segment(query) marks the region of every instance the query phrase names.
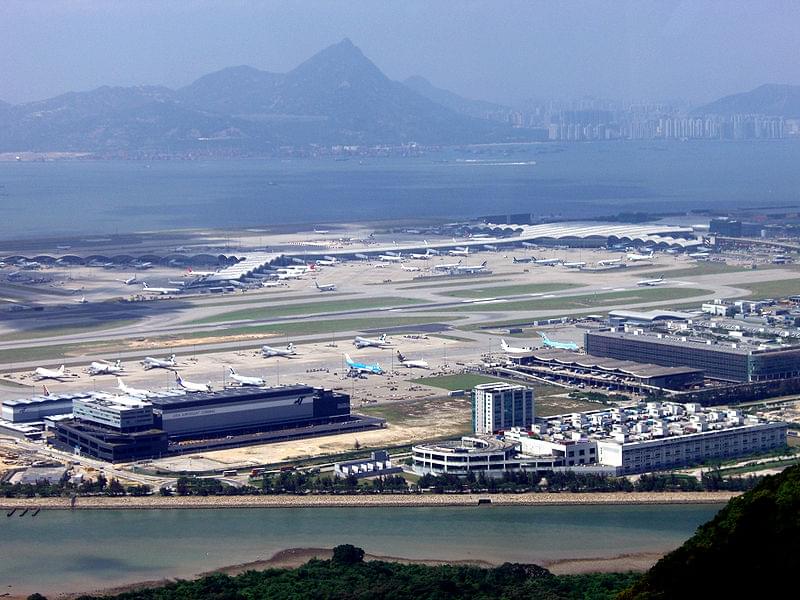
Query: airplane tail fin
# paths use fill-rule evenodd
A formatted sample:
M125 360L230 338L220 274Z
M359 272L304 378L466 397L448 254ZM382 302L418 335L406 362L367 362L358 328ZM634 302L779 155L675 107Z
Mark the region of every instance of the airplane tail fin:
M481 264L482 267L485 267L487 265L487 261L485 259Z
M232 366L231 368L230 365L228 369L230 375L236 375L236 373Z
M118 368L121 367L121 360L119 359L117 359L114 366Z
M57 371L57 372L59 375L63 375L65 370L65 366L62 364Z
M286 349L291 352L294 352L295 348L294 349L294 345L291 341L289 344L288 342Z
M319 283L316 281L315 280L315 285L317 289L320 289Z
M505 339L501 338L501 347L504 351L505 350L508 348L508 345Z
M379 340L382 342L385 342L386 340L386 334L384 333L380 336Z
M43 395L47 397L48 396L50 396L50 393L46 385L43 385Z
M173 353L172 353L169 358L169 361L174 363L176 359L176 355Z
M397 353L397 357L399 362L403 363L405 360L405 358L403 354L398 350Z
M143 282L142 284L144 289L149 289L149 284L148 286L147 282Z
M353 363L352 359L351 358L348 353L345 353L345 360L348 365L352 365Z

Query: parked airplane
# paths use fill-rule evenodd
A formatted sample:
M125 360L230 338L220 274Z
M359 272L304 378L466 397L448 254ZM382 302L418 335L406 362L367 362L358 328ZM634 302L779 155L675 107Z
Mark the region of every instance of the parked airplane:
M133 268L142 269L149 269L153 267L153 266L152 262L148 262L134 261L131 265L135 267Z
M554 266L559 264L563 261L560 259L537 259L536 260L534 256L534 264L540 266Z
M380 375L384 373L378 362L372 365L363 363L359 363L352 360L349 354L345 354L346 363L351 370L359 373L376 374Z
M261 351L262 355L266 358L276 356L281 356L290 357L296 355L296 351L294 346L291 342L287 344L285 349L276 348L266 345L262 346Z
M648 254L630 253L626 255L627 260L632 262L647 261L653 259L653 253L651 250Z
M126 285L133 285L138 282L137 281L137 276L135 273L132 277L124 279L121 279L115 280L121 282Z
M139 397L145 397L151 394L148 390L140 389L128 386L119 378L119 377L117 378L118 384L118 388L122 393L130 396Z
M155 368L173 369L176 365L176 358L175 354L171 354L167 359L159 359L151 357L146 357L141 362L145 369L148 370Z
M441 253L437 250L433 249L429 247L429 244L427 240L423 240L426 247L426 254L433 256L439 255Z
M411 258L419 260L426 260L430 258L430 257L434 255L434 252L429 249L427 249L425 253L413 253L413 252L409 254Z
M458 256L469 257L469 247L457 247L459 248L452 249L448 251L448 255L453 256Z
M708 252L696 252L692 253L689 253L687 256L694 259L699 260L708 260L710 256Z
M255 386L260 387L265 385L264 379L257 377L245 376L237 374L233 368L229 366L229 375L231 379L237 383L242 386Z
M188 381L182 379L180 375L176 373L176 382L179 387L189 392L204 392L211 391L212 387L210 383L206 384L201 384Z
M642 280L638 281L636 285L641 287L648 286L656 286L665 283L663 275L656 279L652 279Z
M377 340L358 336L355 337L353 343L357 348L372 347L384 348L392 345L388 342L386 338L386 334L382 334Z
M288 285L279 281L262 281L261 283L261 287L269 288L282 287Z
M578 345L573 342L558 342L550 339L543 333L539 332L539 334L542 338L543 342L543 346L550 348L567 350L574 351L578 351Z
M604 259L600 260L597 264L600 266L609 266L619 264L621 264L623 261L622 257L617 259Z
M503 352L510 354L521 354L530 352L535 349L531 347L514 347L509 345L505 340L506 339L501 339L501 348Z
M514 257L512 257L512 260L513 264L520 264L529 263L533 262L533 258L529 257L520 258Z
M421 271L420 267L412 266L401 265L401 269L404 271L411 272L416 272Z
M421 359L419 360L408 360L398 349L397 354L398 361L404 366L408 368L415 368L428 369L430 368L427 361Z
M145 293L152 293L156 294L163 295L178 293L183 290L177 288L155 287L151 287L145 282L143 282L143 289Z
M192 267L188 267L184 276L189 277L207 277L216 274L216 271L193 271Z
M567 268L577 269L581 269L586 266L586 262L565 262L561 265Z
M326 229L316 229L316 228L312 231L316 234L325 235L330 233L330 231Z
M326 266L332 267L337 265L340 263L336 258L332 257L324 259L318 260L314 263L318 266Z
M316 287L318 291L323 292L331 292L336 290L336 284L334 283L320 285L318 282L315 282Z
M487 261L483 261L480 265L459 265L454 269L460 273L475 273L484 271L486 269Z
M457 263L443 263L437 264L432 267L435 270L443 270L450 271L458 268L462 261L459 260Z
M121 372L125 369L121 365L121 361L117 360L112 364L104 361L100 362L91 362L88 371L90 375L107 375L116 374Z
M387 254L382 254L378 256L379 260L383 262L392 262L399 263L404 261L403 257L399 255Z
M62 381L66 378L79 376L76 374L67 374L65 371L65 366L61 365L58 370L54 370L41 367L37 367L34 372L34 376L39 380L50 379L60 381Z

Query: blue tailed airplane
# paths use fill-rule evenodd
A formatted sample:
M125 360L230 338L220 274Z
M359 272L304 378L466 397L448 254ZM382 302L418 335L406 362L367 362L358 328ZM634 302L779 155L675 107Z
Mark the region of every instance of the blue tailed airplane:
M363 363L359 363L352 360L349 354L345 354L346 363L350 369L360 373L375 374L381 375L385 372L378 363L371 365Z
M578 345L573 342L559 342L551 340L543 333L540 332L539 334L542 338L544 346L550 348L567 350L574 351L578 351Z

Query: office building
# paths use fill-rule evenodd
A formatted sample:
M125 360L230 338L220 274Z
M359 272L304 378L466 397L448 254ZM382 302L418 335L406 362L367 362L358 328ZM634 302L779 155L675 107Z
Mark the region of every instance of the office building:
M528 428L534 423L534 389L521 385L500 382L482 384L475 386L472 391L473 431L479 434L489 434L514 427Z

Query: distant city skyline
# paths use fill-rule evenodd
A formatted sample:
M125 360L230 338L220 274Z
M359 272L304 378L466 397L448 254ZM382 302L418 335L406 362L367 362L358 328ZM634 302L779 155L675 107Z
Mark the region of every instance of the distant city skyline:
M314 0L298 3L229 0L110 2L94 0L53 0L33 3L20 0L7 0L0 5L0 70L4 74L0 100L19 104L71 91L84 91L104 85L161 85L178 88L209 72L233 65L247 64L263 70L286 72L327 45L348 37L390 77L399 81L416 74L465 97L515 105L527 99L574 99L582 96L635 101L685 101L693 106L768 83L800 84L800 41L795 33L800 23L800 3L778 0L755 3L741 1L645 2L621 1L573 2L426 2L380 3L357 0L339 4Z

